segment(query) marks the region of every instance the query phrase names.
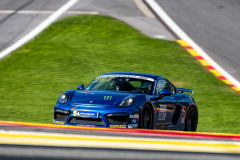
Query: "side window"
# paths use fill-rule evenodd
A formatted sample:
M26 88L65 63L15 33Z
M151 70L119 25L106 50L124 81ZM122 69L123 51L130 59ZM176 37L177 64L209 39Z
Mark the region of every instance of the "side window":
M114 90L114 88L116 84L116 82L115 81L111 81L108 85L106 89L107 90Z
M171 89L169 83L166 82L164 89L167 89L171 91Z
M168 84L165 80L161 79L157 82L156 90L155 94L158 94L159 95L162 90L165 89L171 90Z
M141 87L141 81L129 81L130 84L135 87Z
M172 90L170 90L173 95L174 93L175 95L176 91L175 87L171 84L169 82L170 89Z

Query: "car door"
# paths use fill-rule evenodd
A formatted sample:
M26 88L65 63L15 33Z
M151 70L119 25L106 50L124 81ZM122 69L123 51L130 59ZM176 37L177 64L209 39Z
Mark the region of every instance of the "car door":
M175 111L178 104L178 98L176 94L176 90L174 86L166 80L162 79L159 79L157 83L156 90L155 94L160 95L160 94L163 89L167 89L171 91L171 95L167 96L160 97L155 103L156 105L155 113L154 117L155 127L158 128L162 126L167 126L172 124L174 119L173 116Z

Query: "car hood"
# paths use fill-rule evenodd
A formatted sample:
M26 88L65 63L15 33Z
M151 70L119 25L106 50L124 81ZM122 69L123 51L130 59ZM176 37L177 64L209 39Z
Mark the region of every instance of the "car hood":
M114 103L119 102L126 97L133 95L125 92L117 91L76 91L72 98L72 103L75 104L98 104L107 105L111 105Z

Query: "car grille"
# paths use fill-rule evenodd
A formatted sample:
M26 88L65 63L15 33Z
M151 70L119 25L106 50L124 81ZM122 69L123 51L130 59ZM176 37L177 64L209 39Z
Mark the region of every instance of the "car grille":
M57 112L54 112L54 119L58 121L66 121L68 117L68 114L61 113Z
M128 114L108 114L107 117L107 121L110 123L108 124L121 125L126 125L128 122Z
M76 117L71 117L68 122L69 123L79 124L92 125L105 125L104 121L102 119L98 118L90 118Z

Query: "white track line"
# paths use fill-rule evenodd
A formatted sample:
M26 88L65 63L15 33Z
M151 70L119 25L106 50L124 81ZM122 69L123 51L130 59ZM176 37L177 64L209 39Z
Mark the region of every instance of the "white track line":
M0 59L7 55L21 46L33 38L43 30L47 27L60 16L73 5L79 0L70 0L55 12L51 15L39 25L25 36L14 44L0 53Z
M155 12L177 35L183 40L184 40L189 43L191 47L192 47L207 61L217 70L227 79L233 84L239 88L240 88L240 82L238 81L227 72L220 66L204 51L181 29L166 13L156 2L155 0L146 0L146 1L151 7Z
M143 2L142 0L133 0L138 8L140 9L138 10L141 10L145 16L150 18L154 18L155 16L148 8Z
M55 12L56 11L52 11L46 10L47 11L39 10L21 10L16 12L18 14L51 14ZM72 14L99 14L99 12L93 11L66 11L63 13ZM0 10L0 14L10 14L15 12L16 11L14 10Z

